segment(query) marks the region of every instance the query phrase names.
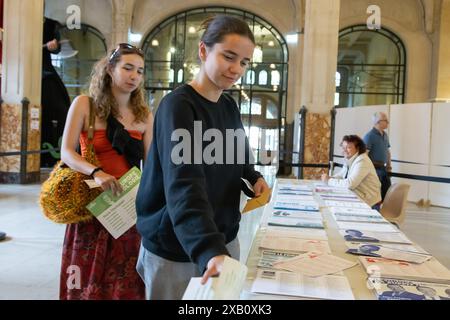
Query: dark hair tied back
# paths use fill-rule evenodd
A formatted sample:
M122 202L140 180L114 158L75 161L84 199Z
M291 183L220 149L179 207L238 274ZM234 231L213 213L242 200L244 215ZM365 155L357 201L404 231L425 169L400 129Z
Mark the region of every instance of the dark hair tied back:
M221 15L216 15L218 16L213 16L203 21L201 25L200 30L205 30L200 40L205 43L207 47L212 47L217 43L221 43L226 35L232 34L236 34L247 38L252 41L253 44L255 44L255 39L253 34L246 22L238 18L233 16Z

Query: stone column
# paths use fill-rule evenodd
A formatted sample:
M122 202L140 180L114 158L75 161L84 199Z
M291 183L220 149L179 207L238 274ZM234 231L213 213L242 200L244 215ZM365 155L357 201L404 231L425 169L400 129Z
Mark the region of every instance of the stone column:
M306 116L304 163L328 164L331 132L331 116L330 112L334 105L335 83L335 75L337 68L338 40L339 26L340 0L306 0L302 72L301 106L305 106L307 110ZM307 179L319 179L322 172L327 172L326 169L305 168L303 177Z
M437 64L436 71L436 92L432 98L432 101L450 101L450 59L449 61L450 53L450 18L449 20L450 12L450 0L443 0L441 4L440 17L440 22L438 32L437 58L436 63Z
M43 0L5 0L4 5L4 20L2 81L1 96L2 100L0 116L0 153L15 152L17 155L7 156L0 156L0 183L28 183L40 181L40 153L25 155L26 151L40 151L41 91L41 85L43 22Z
M113 28L111 37L112 41L110 49L113 49L117 44L122 43L128 43L128 32L131 27L132 13L134 6L135 0L113 0L113 25L112 23Z

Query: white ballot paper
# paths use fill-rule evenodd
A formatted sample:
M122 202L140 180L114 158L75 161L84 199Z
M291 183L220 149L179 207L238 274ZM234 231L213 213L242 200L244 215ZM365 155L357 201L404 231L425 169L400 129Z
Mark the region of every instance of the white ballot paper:
M304 254L303 254L296 257L272 263L274 268L302 274L311 277L315 277L322 276L339 272L357 265L357 263L329 254L325 254L320 252L309 252Z
M371 209L367 204L361 201L361 202L338 201L333 200L325 200L324 202L327 207L340 207L358 209Z
M273 263L277 261L280 261L292 258L298 255L298 253L287 252L279 251L267 250L263 250L261 256L261 257L257 265L258 267L263 268L267 268L272 269L273 267Z
M266 231L265 236L277 237L296 238L300 239L317 240L326 240L328 239L326 231L322 229L311 229L303 228L298 230L296 229L282 227L276 226L269 226L265 229Z
M235 300L239 299L246 277L248 269L245 265L236 260L226 256L225 259L222 270L220 273L219 277L214 278L210 277L205 285L200 284L201 277L192 277L183 296L182 300Z
M346 244L349 249L347 252L355 255L359 255L376 257L380 257L393 260L405 261L419 264L425 262L433 257L429 254L425 254L416 252L400 250L398 249L386 247L377 244L371 243L347 243Z
M362 208L364 209L358 208L338 207L329 207L329 210L333 213L346 214L365 215L379 215L381 214L377 211L369 208Z
M319 205L314 201L299 201L301 202L293 201L275 201L275 203L273 209L286 210L308 211L314 211L318 212L319 210Z
M314 202L315 200L313 196L311 195L293 195L279 194L279 192L276 196L276 201L285 202Z
M396 227L389 223L376 223L354 222L347 222L337 221L338 228L341 230L347 230L351 229L365 231L377 232L394 233L400 233L399 229L396 228Z
M278 251L283 251L306 252L310 251L321 252L330 252L328 241L318 240L312 240L296 238L286 237L273 237L269 235L265 235L260 243L260 247L266 249Z
M347 278L343 276L337 276L331 275L313 278L301 274L288 272L267 270L259 270L256 278L253 283L251 291L257 293L264 293L281 295L305 297L322 299L345 300L355 300Z
M102 193L90 203L86 207L102 224L115 239L119 238L123 234L133 226L136 222L137 217L136 214L135 202L140 180L141 174L140 170L134 167L119 179L119 181L123 189L123 193L116 197L109 190Z
M368 274L369 275L375 277L402 279L417 281L444 283L450 284L450 272L447 268L434 258L420 264L411 263L403 261L391 260L382 258L362 256L358 258Z
M383 242L390 243L409 244L413 244L403 233L383 232L376 232L354 229L348 229L346 230L339 230L340 234L343 236L346 241L361 242Z
M337 221L357 222L361 222L382 223L389 223L384 217L379 214L377 215L365 215L351 214L333 213L333 218Z

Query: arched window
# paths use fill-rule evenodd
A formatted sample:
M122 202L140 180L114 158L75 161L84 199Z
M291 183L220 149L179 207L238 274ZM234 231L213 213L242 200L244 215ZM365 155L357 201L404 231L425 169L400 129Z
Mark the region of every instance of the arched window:
M179 69L178 72L178 74L177 79L178 83L183 83L183 69Z
M228 92L235 100L241 111L243 124L249 136L250 146L257 152L266 146L264 134L270 131L271 140L284 146L284 128L281 124L285 124L286 110L287 70L288 52L285 40L275 28L263 19L251 13L237 9L222 7L207 7L180 12L165 20L147 34L142 46L145 53L146 61L145 83L152 109L156 109L163 96L185 82L191 81L199 70L198 49L198 43L202 34L199 30L201 22L207 18L217 14L233 15L245 20L249 25L255 36L256 46L252 61L247 71ZM271 110L267 113L262 107L261 101L266 96L272 100ZM275 77L276 86L268 85L268 76L275 68L277 73ZM179 76L182 71L183 77L178 76L175 82L169 81L173 78L170 70L177 70ZM259 137L251 137L258 132ZM165 54L171 52L170 57Z
M339 93L341 82L341 76L340 72L337 71L335 74L335 83L336 89L334 101L334 106L339 106L340 93Z
M246 74L246 84L249 84L254 85L255 83L255 71L253 70L248 70Z
M274 86L278 86L280 83L280 75L279 71L275 70L273 71L271 71L271 85Z
M406 53L405 48L400 38L392 32L384 28L377 30L369 30L366 25L358 25L341 30L339 35L338 66L337 70L340 76L340 84L336 86L339 97L339 107L348 107L366 105L388 104L403 103L405 94L405 83Z
M100 31L86 24L82 24L80 29L69 30L66 26L60 30L62 43L62 51L57 55L52 55L52 62L65 85L71 98L71 99L80 94L87 84L94 64L106 54L107 49L105 39Z
M268 75L266 70L263 70L259 72L258 83L258 84L262 86L267 85L267 79Z

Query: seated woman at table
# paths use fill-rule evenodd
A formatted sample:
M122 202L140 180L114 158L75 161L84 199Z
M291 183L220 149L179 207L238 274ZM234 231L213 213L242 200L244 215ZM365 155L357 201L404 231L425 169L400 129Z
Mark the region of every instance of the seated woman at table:
M381 185L372 162L366 152L366 147L362 139L356 135L345 135L341 143L345 160L343 167L340 172L330 177L326 174L322 174L322 181L326 182L331 186L345 187L353 191L364 201L370 206L375 209L379 209L379 204L381 200Z

